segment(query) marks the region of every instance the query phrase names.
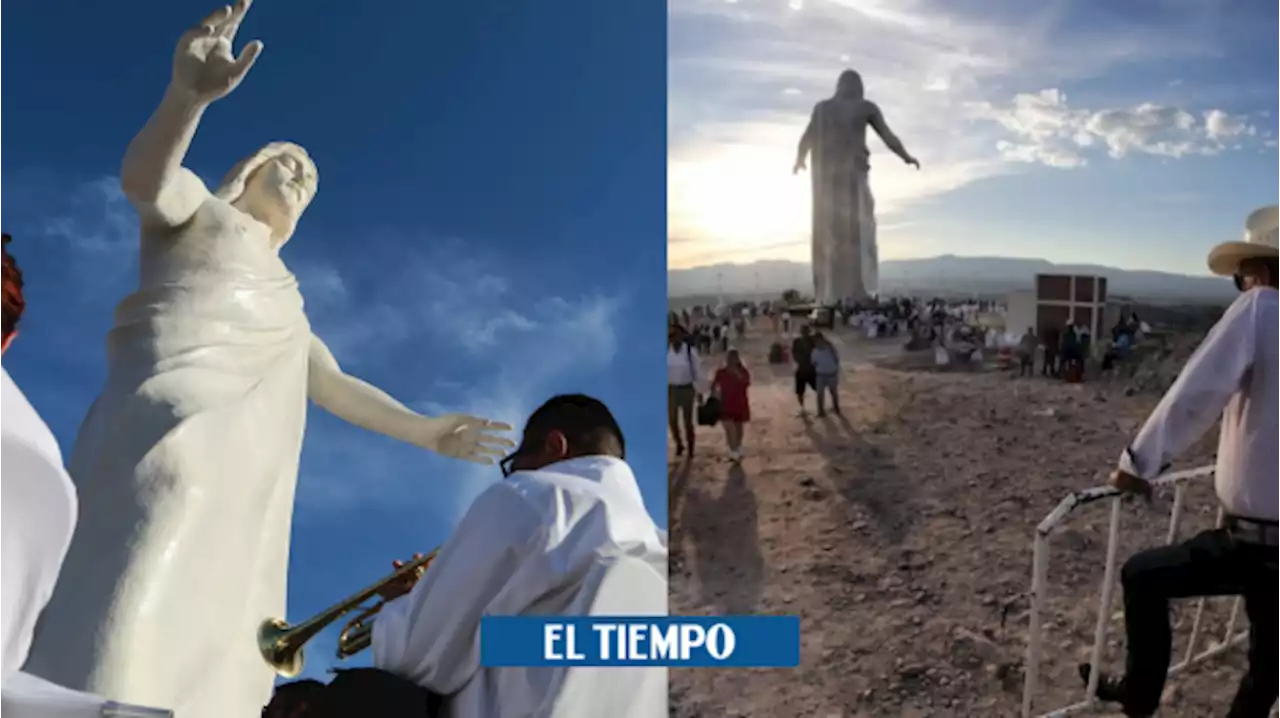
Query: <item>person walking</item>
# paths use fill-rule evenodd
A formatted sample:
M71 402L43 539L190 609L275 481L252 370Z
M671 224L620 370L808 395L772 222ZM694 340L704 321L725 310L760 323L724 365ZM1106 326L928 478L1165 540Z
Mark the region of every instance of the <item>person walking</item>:
M792 359L795 365L794 378L794 389L800 408L800 415L806 414L805 401L806 386L817 391L816 379L812 362L812 354L814 347L814 339L809 326L805 325L800 328L799 335L793 340L791 349Z
M1017 351L1020 366L1019 373L1019 377L1034 376L1034 371L1035 354L1040 341L1033 328L1028 328L1027 332L1021 337Z
M1059 327L1051 324L1044 329L1042 341L1044 352L1041 374L1045 377L1054 378L1058 376L1060 366L1061 331Z
M670 432L675 443L677 456L683 455L687 444L689 456L693 456L695 445L695 428L694 424L695 406L701 402L701 395L698 388L701 382L700 362L694 351L688 336L682 326L673 326L669 332L667 358L668 382L668 416ZM684 422L683 433L680 426L680 418Z
M1241 293L1203 341L1123 455L1110 480L1115 488L1150 499L1153 479L1221 419L1214 488L1225 515L1224 524L1182 542L1141 551L1126 561L1121 572L1127 641L1126 669L1121 679L1100 675L1095 695L1103 701L1119 703L1129 718L1152 717L1160 702L1173 650L1169 606L1171 600L1208 596L1242 596L1249 623L1247 667L1227 718L1266 718L1276 701L1278 688L1277 565L1278 472L1277 435L1278 374L1277 229L1277 209L1271 206L1249 217L1250 240L1218 245L1207 260L1213 274L1233 276ZM1087 684L1091 670L1086 663L1079 672Z
M840 358L835 347L826 336L819 332L814 335L814 345L811 357L815 381L815 390L817 397L817 417L825 416L824 402L826 395L830 395L832 410L837 415L841 414L838 392L840 369Z
M1063 328L1059 347L1060 355L1059 371L1062 377L1069 382L1078 381L1083 378L1083 357L1078 329L1069 321Z
M712 390L722 403L720 422L723 426L731 462L738 463L743 457L743 445L745 425L750 421L749 392L751 381L751 375L741 360L740 353L737 349L730 349L727 354L724 366L717 370L712 382Z

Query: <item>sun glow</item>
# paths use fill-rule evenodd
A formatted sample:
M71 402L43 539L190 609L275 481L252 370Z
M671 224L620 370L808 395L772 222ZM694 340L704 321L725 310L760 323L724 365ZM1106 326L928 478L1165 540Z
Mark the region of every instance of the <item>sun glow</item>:
M682 242L695 243L705 249L715 248L728 254L745 253L803 240L807 237L810 218L809 178L805 174L791 175L791 147L752 145L713 145L713 149L685 158L673 157L669 164L669 235Z

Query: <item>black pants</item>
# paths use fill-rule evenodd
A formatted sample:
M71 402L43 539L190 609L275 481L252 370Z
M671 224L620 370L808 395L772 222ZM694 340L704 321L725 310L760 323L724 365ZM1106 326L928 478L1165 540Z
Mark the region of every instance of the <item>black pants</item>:
M1046 349L1044 356L1041 375L1048 377L1057 376L1058 370L1058 355L1056 350L1052 350Z
M671 434L678 447L683 447L687 444L691 452L695 443L694 413L697 391L691 383L686 385L669 385L668 402L668 417ZM684 431L682 435L679 425L681 417L684 422Z
M794 376L794 390L797 395L802 401L806 391L806 387L817 391L817 377L816 370L811 366L802 366L796 368Z
M1225 528L1206 531L1182 543L1146 550L1128 559L1122 570L1128 651L1124 688L1126 714L1145 717L1155 711L1161 698L1172 651L1169 603L1171 599L1220 596L1243 596L1249 623L1248 670L1242 680L1227 718L1265 718L1276 700L1278 683L1277 638L1277 548L1236 541Z

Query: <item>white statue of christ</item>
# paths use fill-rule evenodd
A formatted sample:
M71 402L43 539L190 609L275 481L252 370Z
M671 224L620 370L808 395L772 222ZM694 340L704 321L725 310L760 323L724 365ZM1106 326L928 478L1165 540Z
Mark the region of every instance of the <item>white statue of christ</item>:
M812 156L812 267L816 302L831 307L846 299L861 300L878 294L878 256L874 202L868 180L870 154L866 140L866 127L872 127L888 148L909 165L920 167L889 128L879 107L865 98L862 77L854 70L846 70L840 75L835 96L817 103L800 141L794 171L798 173L806 168L806 158Z
M513 443L497 434L510 426L469 416L424 417L344 371L308 324L296 279L278 256L317 187L316 167L303 149L290 143L273 143L235 167L215 193L181 163L208 105L231 92L249 71L263 46L255 41L234 58L231 44L250 3L242 0L233 8L219 10L183 36L176 51L170 87L122 161L121 184L142 220L139 289L120 303L107 342L107 381L80 428L68 468L79 492L81 517L54 596L43 616L28 670L62 685L133 703L171 707L179 718L223 718L258 715L271 696L274 675L258 655L255 632L261 620L284 613L292 512L308 399L349 423L452 457L492 464Z

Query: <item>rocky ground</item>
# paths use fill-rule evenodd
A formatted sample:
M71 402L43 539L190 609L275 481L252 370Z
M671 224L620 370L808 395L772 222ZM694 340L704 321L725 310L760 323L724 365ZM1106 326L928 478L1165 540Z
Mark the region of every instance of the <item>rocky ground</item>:
M749 338L741 345L755 378L746 459L739 468L727 463L720 429L700 429L697 458L670 464L671 585L673 614L778 613L802 616L802 665L788 670L672 670L672 715L682 718L725 716L844 718L880 716L1018 716L1027 634L1033 528L1069 492L1105 483L1105 474L1159 396L1118 379L1073 385L1038 378L1021 380L997 371L939 372L930 367L932 356L904 358L900 340L869 341L845 334L838 337L845 366L842 390L845 417L798 417L788 368L766 364L767 338ZM1075 664L1088 658L1106 552L1107 505L1095 503L1069 518L1053 541L1042 685L1035 703L1039 714L1083 699ZM1164 718L1224 715L1244 661L1240 650L1170 680ZM1164 539L1172 495L1123 506L1120 558ZM1182 535L1211 526L1216 508L1206 481L1189 491ZM1117 669L1123 657L1122 620L1113 615L1105 665ZM1231 602L1211 601L1204 621L1221 637ZM1179 468L1207 464L1213 448L1211 438L1182 459ZM1193 612L1191 604L1176 609L1181 652Z

